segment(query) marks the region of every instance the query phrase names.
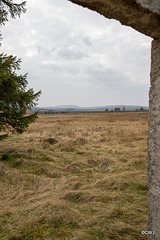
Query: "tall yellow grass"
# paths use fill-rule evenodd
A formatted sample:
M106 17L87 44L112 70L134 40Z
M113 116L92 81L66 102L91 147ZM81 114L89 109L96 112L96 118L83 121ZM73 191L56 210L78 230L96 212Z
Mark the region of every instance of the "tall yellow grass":
M146 230L147 214L147 157L148 113L76 113L74 114L64 114L40 115L38 120L22 135L14 135L0 142L0 222L0 239L7 240L44 240L59 240L64 239L87 240L108 240L112 239L119 240L128 240L147 239L140 231ZM7 156L6 161L4 156Z

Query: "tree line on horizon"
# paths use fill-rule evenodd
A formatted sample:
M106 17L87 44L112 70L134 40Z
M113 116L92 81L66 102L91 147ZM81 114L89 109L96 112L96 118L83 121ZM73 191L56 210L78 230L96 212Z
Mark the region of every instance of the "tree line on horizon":
M126 108L124 107L121 109L118 107L115 108L110 110L107 108L106 107L105 112L127 112L125 111L130 112L148 112L149 110L148 109L144 109L143 107L138 108L140 109L130 110L126 110Z
M113 109L110 109L106 108L106 109L102 111L102 110L97 111L91 110L92 111L78 110L80 111L74 110L61 110L63 111L59 110L60 111L56 110L57 111L53 110L48 110L50 109L42 110L36 110L35 112L38 114L61 114L76 113L102 113L106 112L104 113L120 112L148 112L149 110L150 109L146 109L142 107L138 108L140 109L130 110L126 110L126 108L124 107L121 109L117 107Z

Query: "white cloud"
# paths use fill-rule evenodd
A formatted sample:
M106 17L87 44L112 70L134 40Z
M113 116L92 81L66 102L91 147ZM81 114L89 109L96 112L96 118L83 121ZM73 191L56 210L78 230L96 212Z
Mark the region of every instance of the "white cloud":
M151 39L143 35L128 27L123 26L118 22L114 20L109 20L94 12L76 5L66 0L48 0L44 1L40 0L28 0L27 5L27 13L22 15L20 19L15 20L11 19L2 29L3 38L1 50L9 54L18 55L22 60L22 72L29 72L28 79L29 83L36 91L42 89L42 95L39 102L41 106L47 106L63 104L72 104L82 106L87 106L111 104L137 104L148 105L148 97L150 62L150 47Z

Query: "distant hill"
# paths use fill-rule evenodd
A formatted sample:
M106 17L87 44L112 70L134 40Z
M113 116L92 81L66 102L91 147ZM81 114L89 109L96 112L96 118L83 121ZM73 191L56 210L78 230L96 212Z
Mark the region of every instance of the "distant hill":
M74 105L58 105L60 106L44 107L35 107L31 110L36 111L42 111L42 112L51 110L52 111L65 111L69 112L76 111L88 111L86 112L95 111L106 111L104 110L108 109L108 111L114 111L116 107L117 108L120 108L121 111L125 110L126 111L133 111L140 110L140 108L142 108L147 111L149 110L149 107L145 106L137 105L109 105L103 106L85 107L81 107Z
M75 109L80 108L78 106L74 105L57 105L59 106L47 107L44 108L48 109Z

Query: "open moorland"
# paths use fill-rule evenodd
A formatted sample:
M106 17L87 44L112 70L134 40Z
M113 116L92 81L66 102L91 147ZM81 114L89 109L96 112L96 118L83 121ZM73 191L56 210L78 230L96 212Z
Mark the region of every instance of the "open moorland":
M16 134L4 140L0 141L0 240L70 240L131 240L148 239L145 235L141 234L141 230L146 230L147 218L147 146L148 124L148 113L129 113L78 113L43 115L39 115L39 119L33 124L29 128L26 132L21 135Z

